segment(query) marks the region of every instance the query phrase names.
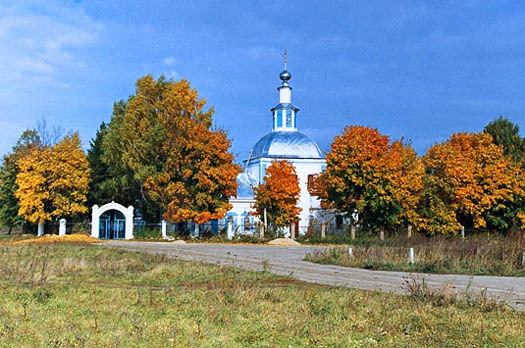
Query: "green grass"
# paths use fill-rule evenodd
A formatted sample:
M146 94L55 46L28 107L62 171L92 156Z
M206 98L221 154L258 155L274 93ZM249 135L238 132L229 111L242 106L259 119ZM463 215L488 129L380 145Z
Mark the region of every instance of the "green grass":
M461 300L437 301L414 292L412 297L308 284L285 277L274 276L266 272L250 272L232 268L171 260L161 256L133 253L110 249L100 245L54 245L0 246L0 347L459 347L525 347L525 315L505 307Z

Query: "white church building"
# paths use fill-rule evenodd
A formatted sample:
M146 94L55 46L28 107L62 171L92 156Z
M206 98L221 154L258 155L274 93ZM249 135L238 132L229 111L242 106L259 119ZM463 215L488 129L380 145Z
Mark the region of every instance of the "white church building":
M305 234L315 210L319 208L320 203L318 199L310 195L307 189L308 179L310 175L321 173L325 168L325 159L317 143L298 130L298 116L299 108L292 104L292 88L289 83L291 75L286 69L286 60L284 69L279 76L283 84L277 88L279 92L279 103L271 109L271 115L273 122L272 130L257 141L250 153L249 157L244 162L244 170L238 177L238 193L236 198L231 198L230 202L234 207L227 213L227 219L233 222L233 232L228 230L228 234L236 233L243 234L253 232L253 225L258 219L251 215L253 211L254 195L251 187L263 182L267 167L275 160L286 160L294 165L299 181L301 191L298 205L301 209L299 222L296 226L299 234Z

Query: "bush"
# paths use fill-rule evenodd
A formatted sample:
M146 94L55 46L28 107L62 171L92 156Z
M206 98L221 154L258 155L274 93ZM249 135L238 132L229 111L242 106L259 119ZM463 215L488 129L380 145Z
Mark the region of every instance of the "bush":
M154 228L144 227L146 228L139 229L135 231L134 232L134 238L136 239L149 240L161 240L162 238L162 232L160 228Z

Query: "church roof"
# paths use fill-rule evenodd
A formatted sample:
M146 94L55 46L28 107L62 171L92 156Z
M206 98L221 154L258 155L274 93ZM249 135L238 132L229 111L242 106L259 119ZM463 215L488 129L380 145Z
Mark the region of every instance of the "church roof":
M298 131L274 131L262 137L256 144L253 149L250 157L253 158L263 157L276 158L284 158L319 159L323 158L321 151L316 143L304 134Z

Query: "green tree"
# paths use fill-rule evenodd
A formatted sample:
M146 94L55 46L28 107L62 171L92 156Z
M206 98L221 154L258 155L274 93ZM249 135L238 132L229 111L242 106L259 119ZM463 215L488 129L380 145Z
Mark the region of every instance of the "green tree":
M491 135L495 144L503 147L504 154L510 157L515 162L525 167L525 139L520 136L519 131L519 126L506 118L502 118L501 114L498 118L491 122L484 128L484 132Z
M87 157L91 171L91 178L90 187L88 195L88 208L96 204L99 205L114 201L118 202L125 205L140 205L141 198L140 189L134 181L128 179L133 176L130 172L126 173L121 167L110 166L105 160L105 153L103 145L104 140L108 133L109 128L107 124L103 122L96 134L95 138L90 141L90 147L87 152Z
M19 172L18 160L24 156L34 148L40 147L41 143L40 138L35 130L25 130L10 153L4 156L2 165L0 168L0 223L4 226L8 227L9 235L14 227L21 225L25 220L18 214L19 206L15 193L18 189L16 182L16 177Z
M109 167L103 160L103 150L102 145L103 139L107 132L107 127L103 121L98 129L95 138L90 141L90 147L87 152L87 157L91 171L91 178L87 201L90 208L95 204L107 203L107 195L102 188L103 184L107 180L109 173Z

